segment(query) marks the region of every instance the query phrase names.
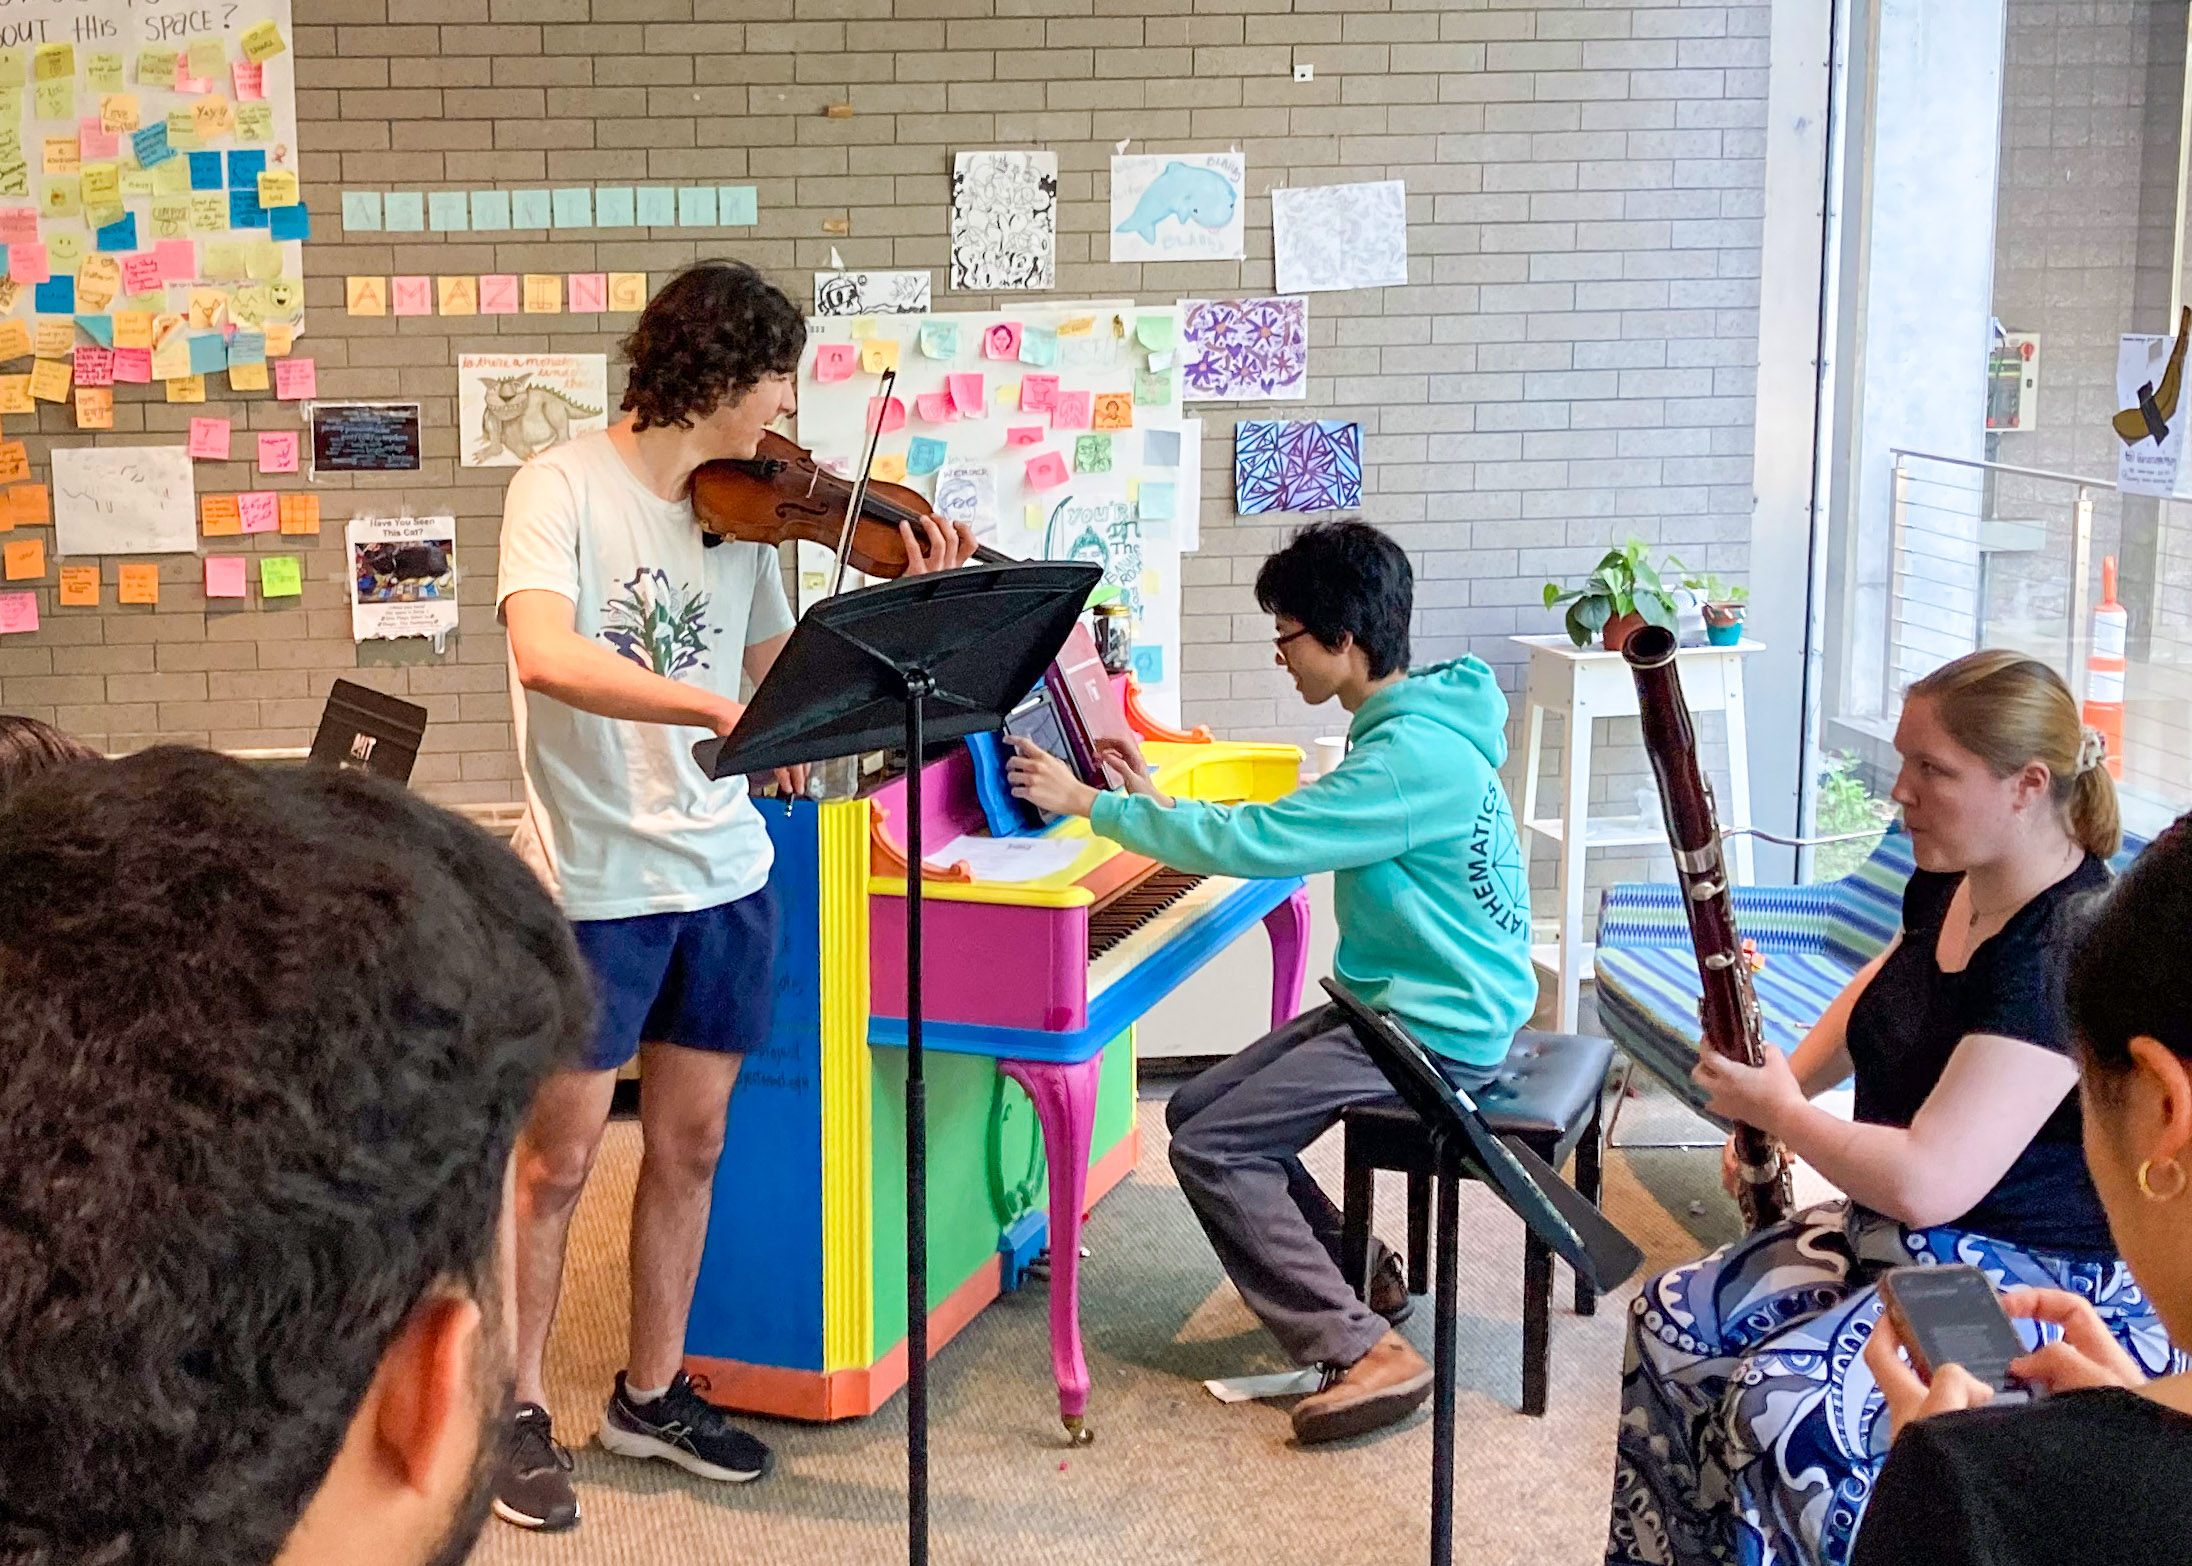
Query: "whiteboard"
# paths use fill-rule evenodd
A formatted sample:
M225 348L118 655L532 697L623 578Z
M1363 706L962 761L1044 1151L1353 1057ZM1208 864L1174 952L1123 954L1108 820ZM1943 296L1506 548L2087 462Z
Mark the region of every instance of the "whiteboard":
M856 369L846 380L819 380L816 365L837 345L896 342L898 377L892 397L903 404L906 423L880 437L877 467L908 456L916 439L944 442L947 465L987 468L994 491L994 521L977 529L984 541L1017 558L1090 558L1106 569L1106 584L1136 607L1136 670L1148 709L1166 723L1178 721L1181 550L1199 531L1201 424L1181 418L1177 305L1145 306L1122 300L1062 303L1045 300L992 311L811 319L799 383L798 439L826 466L852 473L879 375ZM1161 391L1163 400L1132 405L1132 427L1110 431L1053 427L1048 413L1021 411L1017 391L1029 374L1056 375L1060 392L1134 396L1139 375L1145 398ZM1058 332L1056 361L1047 365L984 356L988 333L1001 324ZM944 393L951 374L984 376L982 410L939 420L922 416L920 400ZM1110 472L1073 472L1079 435L1110 433ZM1048 453L1060 456L1069 472L1062 483L1044 488L1029 482L1028 465ZM1144 516L1142 486L1172 485L1172 515L1167 521ZM940 473L909 473L900 481L934 501ZM940 328L956 333L956 351L940 356L924 351L924 325L933 349ZM1178 447L1171 465L1151 464L1151 445ZM1013 444L1013 431L1040 430L1032 444ZM802 584L814 574L802 551ZM1143 333L1170 347L1146 348Z

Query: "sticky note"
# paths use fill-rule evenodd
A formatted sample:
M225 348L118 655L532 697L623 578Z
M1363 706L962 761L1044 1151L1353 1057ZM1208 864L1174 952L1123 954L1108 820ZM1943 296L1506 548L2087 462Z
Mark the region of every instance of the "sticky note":
M959 336L957 323L931 321L924 321L918 331L922 354L931 359L948 360L956 357L959 350Z
M529 314L545 314L562 313L562 277L558 274L525 274L523 278L522 311Z
M313 494L290 492L279 496L279 531L286 535L318 534L320 530L320 496Z
M193 332L188 336L189 374L198 375L225 370L228 365L225 339L219 330L200 332Z
M29 325L19 317L0 320L0 361L16 359L31 354L32 348Z
M919 417L925 421L933 423L951 422L956 416L948 391L919 394L915 399L915 409ZM929 471L917 469L913 471Z
M1137 370L1134 377L1133 402L1138 405L1169 405L1172 400L1172 377L1168 374Z
M866 373L879 374L887 370L895 370L899 367L900 343L896 338L871 338L860 345L861 366Z
M517 276L508 274L486 274L479 278L479 309L482 314L491 315L519 313L520 303L519 281Z
M63 135L49 135L42 138L41 172L48 174L65 174L78 172L81 162L80 131Z
M1144 480L1140 487L1138 502L1138 518L1143 521L1170 521L1174 519L1176 503L1176 487L1173 482Z
M112 429L114 424L114 403L111 385L95 387L77 387L74 392L75 425L78 429L91 430Z
M151 350L147 347L117 347L114 351L113 375L117 383L148 384L151 379Z
M200 521L201 533L206 536L227 536L240 535L242 531L241 519L237 496L230 494L209 494L200 496Z
M312 358L284 358L277 363L274 371L276 397L285 400L313 399L316 395L316 364Z
M758 222L757 192L754 186L724 186L717 189L717 219L719 226L752 226Z
M118 600L125 604L156 604L158 600L158 566L151 563L122 563L118 572Z
M982 373L953 373L946 377L948 393L955 412L964 416L980 415L985 409L985 382Z
M26 527L51 525L50 491L45 484L18 484L6 491L6 503L15 525Z
M818 383L840 382L849 379L856 368L858 357L855 345L844 343L822 342L816 344L813 372Z
M29 392L30 376L28 372L19 374L0 375L0 413L36 413L36 405Z
M941 468L947 452L947 444L942 441L917 436L911 439L906 461L908 473L919 475L933 473Z
M680 227L717 226L717 195L715 187L684 187L677 190L677 222Z
M231 421L226 418L199 417L190 420L187 452L194 459L225 460L229 457L231 444Z
M428 227L434 231L464 231L469 225L469 197L463 191L434 191L427 194Z
M501 190L473 190L469 196L469 217L471 230L492 232L508 230L511 225L511 209L509 192Z
M128 256L121 261L123 288L130 295L149 294L164 286L164 277L157 255L148 253Z
M12 484L27 479L30 471L26 444L21 441L0 441L0 483Z
M1025 481L1030 488L1041 490L1052 488L1066 481L1068 475L1066 465L1062 457L1056 452L1045 452L1025 463Z
M1145 467L1171 468L1179 466L1181 450L1181 431L1158 428L1148 428L1143 433L1143 463Z
M136 63L136 79L140 85L172 89L177 78L178 52L172 48L157 46L147 46L139 50Z
M252 279L265 282L273 282L280 279L283 266L282 256L277 242L271 238L254 238L245 243L246 270ZM276 209L276 215L291 209Z
M592 191L590 187L561 187L552 191L552 221L555 228L589 228L594 226L592 207Z
M221 234L232 226L232 203L229 197L240 193L212 192L193 192L189 202L189 228L193 234L214 235Z
M1040 445L1047 433L1043 426L1037 425L1009 427L1007 431L1006 444L1014 446Z
M246 558L241 556L208 556L204 562L204 594L208 599L221 598L242 598L247 597Z
M46 566L43 540L33 538L8 542L4 547L5 573L6 579L12 581L41 579L45 574Z
M200 37L190 41L187 47L188 71L193 78L208 81L225 73L226 53L223 41L218 37Z
M1098 393L1093 396L1091 417L1092 427L1099 430L1128 428L1132 426L1133 398L1127 393Z
M8 276L17 283L24 285L36 285L45 283L51 275L46 246L42 243L20 243L8 245Z
M635 191L630 187L605 187L594 190L595 225L599 227L632 227L636 220Z
M605 309L607 300L607 276L602 273L575 273L568 276L568 308L571 313L600 313Z
M387 193L384 199L384 225L386 230L402 232L423 231L425 227L425 205L423 193L415 191Z
M155 195L149 208L148 229L155 241L170 241L182 239L190 233L190 199L182 195ZM160 173L179 164L179 160L161 166Z
M436 282L439 314L446 316L470 316L478 313L478 300L476 279L470 276L438 276Z
M346 281L346 295L347 313L351 315L380 316L386 314L387 296L385 279L377 276L349 276Z
M1137 318L1135 329L1135 338L1145 350L1160 352L1171 348L1174 341L1174 318L1170 315L1142 315Z
M36 359L31 375L31 392L35 399L53 402L67 402L72 382L72 364L69 360Z
M29 592L0 593L0 634L30 633L38 630L40 624L35 593Z
M261 63L283 52L287 47L277 23L270 18L254 24L243 32L239 39L240 48L247 59L255 63Z
M612 312L639 311L645 308L648 296L647 274L643 272L610 272L608 276L608 307Z
M864 431L873 431L880 412L882 433L888 433L904 428L906 421L906 408L903 400L896 397L889 398L887 406L883 406L880 398L870 397L867 402Z
M188 154L190 173L190 188L194 191L214 191L226 188L223 155L217 151L196 151Z
M886 482L902 482L908 474L908 457L901 453L879 453L874 458L870 466L870 474L873 479Z
M263 175L269 172L266 153L263 149L234 149L224 155L225 182L230 189L259 189ZM294 200L295 179L291 173L286 187ZM261 200L263 205L281 205L285 202Z
M241 530L245 534L277 531L279 524L278 496L273 491L252 491L236 496Z
M1112 437L1108 434L1090 434L1078 436L1075 441L1074 469L1080 473L1101 473L1112 471Z
M1051 427L1056 430L1069 430L1086 429L1090 426L1092 393L1085 391L1060 391L1055 394L1051 410Z
M190 352L187 335L180 331L169 331L156 345L153 351L152 368L156 378L170 380L190 373Z
M1018 356L1022 363L1040 366L1050 366L1056 362L1058 334L1054 328L1028 325L1023 327Z
M228 195L229 218L227 226L231 228L269 228L271 220L268 211L260 204L256 190L229 190Z
M40 81L74 78L76 69L73 45L65 42L39 44L33 54L33 79Z
M301 561L295 556L260 556L259 561L261 595L266 598L295 597L302 594Z
M1093 335L1094 325L1094 318L1085 316L1072 318L1059 324L1056 329L1060 338L1075 337L1087 337Z
M49 231L46 237L48 258L51 272L56 275L74 276L86 253L85 236L80 232L62 229Z
M260 63L248 61L231 62L230 71L231 83L239 105L247 101L263 100L264 96L264 67Z
M75 307L74 278L66 276L53 276L35 285L34 308L41 313L58 314L73 314Z
M113 366L115 350L104 347L78 347L73 352L73 380L77 387L109 387L114 383Z
M125 212L122 217L96 229L97 250L108 253L124 253L134 251L138 245L138 230L136 214Z
M272 141L274 127L272 105L265 102L238 103L235 110L236 133L240 139L253 142Z
M37 242L40 238L37 214L34 209L18 207L0 209L0 241L8 244Z
M34 117L40 121L68 120L73 116L75 95L73 81L39 81L34 88Z
M257 471L264 473L293 473L298 470L299 450L299 436L293 431L261 432L257 438Z
M677 194L674 189L662 187L639 187L636 192L636 210L638 223L643 226L674 226L677 221Z
M423 275L398 275L391 280L390 300L392 313L397 316L425 316L434 313L432 279ZM234 358L232 345L231 363Z
M982 341L982 353L985 358L1000 360L1014 360L1018 358L1022 334L1020 324L1015 322L1001 322L992 325L985 330Z
M519 230L548 230L552 223L552 194L546 189L522 189L511 192L512 227Z
M857 316L849 319L847 330L851 339L863 342L875 335L876 322L874 316Z
M63 607L97 607L99 602L100 573L97 565L65 565L60 568L58 602Z
M1030 373L1021 382L1019 406L1023 412L1041 412L1053 409L1059 386L1059 378L1055 375Z

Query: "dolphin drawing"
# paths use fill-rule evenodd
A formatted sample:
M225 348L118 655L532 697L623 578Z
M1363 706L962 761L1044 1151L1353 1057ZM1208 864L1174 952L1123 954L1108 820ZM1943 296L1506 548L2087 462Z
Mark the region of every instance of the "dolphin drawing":
M1214 230L1225 226L1234 214L1237 196L1231 183L1215 171L1180 162L1171 162L1144 191L1131 215L1115 231L1136 234L1146 243L1155 244L1157 228L1168 218Z

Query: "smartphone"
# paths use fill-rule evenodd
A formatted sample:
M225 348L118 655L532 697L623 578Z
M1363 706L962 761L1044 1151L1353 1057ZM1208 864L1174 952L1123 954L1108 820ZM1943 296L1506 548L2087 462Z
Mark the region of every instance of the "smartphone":
M2012 1400L2030 1394L2010 1373L2009 1364L2028 1351L1990 1281L1980 1269L1966 1265L1894 1267L1880 1278L1879 1289L1888 1319L1893 1323L1920 1374L1930 1380L1939 1366L1956 1363L1978 1380Z

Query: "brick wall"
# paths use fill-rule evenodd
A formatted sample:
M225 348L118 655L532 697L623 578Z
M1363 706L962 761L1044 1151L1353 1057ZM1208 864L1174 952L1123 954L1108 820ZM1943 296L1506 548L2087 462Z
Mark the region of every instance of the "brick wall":
M798 298L834 243L850 264L932 268L940 307L982 308L990 298L948 294L948 168L957 148L1049 146L1061 159L1058 297L1270 289L1269 187L1386 178L1408 182L1412 255L1409 287L1313 298L1311 399L1286 413L1361 420L1367 516L1400 536L1419 566L1419 657L1475 652L1516 675L1509 633L1556 628L1536 602L1546 576L1579 573L1630 530L1724 574L1741 571L1750 509L1750 445L1768 14L1765 3L1476 5L1400 0L294 0L300 143L316 238L307 248L310 335L323 397L416 397L427 420L425 471L325 499L329 524L296 608L208 609L191 559L168 561L157 612L113 608L96 613L46 608L47 629L0 644L0 706L41 714L117 749L164 737L236 747L303 743L329 679L343 672L427 704L434 717L418 782L443 799L508 799L515 791L501 645L490 608L503 471L457 467L453 365L463 349L606 351L624 318L346 319L344 274L670 269L697 256L734 254L764 265ZM1248 583L1286 525L1230 517L1230 408L1209 406L1203 552L1187 564L1182 692L1187 716L1231 735L1307 738L1339 720L1302 711L1274 668ZM652 181L753 182L760 190L757 229L562 236L344 235L339 190ZM1248 262L1112 267L1103 258L1107 156L1125 136L1143 150L1240 145L1250 169ZM339 521L363 505L455 512L464 574L462 632L445 654L350 644L340 582ZM113 439L176 438L191 410L285 428L294 408L262 399L176 409L123 390ZM254 487L245 466L199 465L201 491ZM1627 799L1640 776L1610 765L1600 796ZM47 409L33 448L77 437Z

